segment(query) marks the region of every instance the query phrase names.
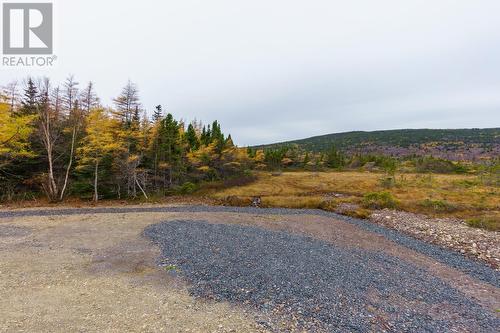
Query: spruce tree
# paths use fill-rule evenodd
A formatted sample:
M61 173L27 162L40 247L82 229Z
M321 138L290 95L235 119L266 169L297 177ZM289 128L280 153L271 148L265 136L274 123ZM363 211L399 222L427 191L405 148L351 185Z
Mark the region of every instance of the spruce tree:
M229 134L226 140L225 141L225 146L226 148L230 148L234 147L234 143L230 134Z
M200 137L200 143L204 145L206 144L207 138L206 128L207 127L203 126L202 131Z
M172 114L168 114L161 122L158 134L159 147L160 153L160 160L165 163L168 170L168 180L169 186L173 183L175 171L179 168L179 164L181 155L180 138L179 123L173 118Z
M199 149L200 143L195 130L194 126L191 124L190 123L185 134L186 141L188 142L189 147L190 151L195 151Z
M209 126L208 124L206 134L206 138L205 145L209 145L212 141L212 132L210 124Z
M162 118L162 107L161 105L157 105L155 108L155 110L153 112L152 119L154 123L155 123L161 120Z
M225 143L224 134L222 133L220 125L217 120L215 120L212 125L211 140L212 143L215 143L216 148L216 152L220 154L224 148Z
M337 150L335 146L332 146L327 154L326 158L327 160L327 165L332 168L339 168L344 166L344 156L341 152Z
M217 120L215 120L212 125L211 140L211 142L215 142L216 141L220 142L224 142L224 136L221 130L220 124L219 124Z
M310 159L309 152L307 151L304 158L303 163L304 166L308 166L307 165L310 161Z
M24 116L29 115L35 115L37 112L39 93L37 88L31 78L29 78L26 84L26 88L24 90L24 95L21 102L22 106L19 113Z

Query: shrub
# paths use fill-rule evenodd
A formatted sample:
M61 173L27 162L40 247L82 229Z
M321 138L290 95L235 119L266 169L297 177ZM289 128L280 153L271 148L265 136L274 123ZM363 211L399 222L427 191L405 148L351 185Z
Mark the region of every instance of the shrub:
M493 231L500 231L500 222L498 219L492 218L486 218L482 217L484 218L476 218L468 219L466 222L470 227L479 228L488 230Z
M480 173L479 179L481 183L485 185L490 186L500 187L500 158L491 163L491 164L483 167Z
M233 196L228 196L222 199L222 203L225 205L232 206L237 206L241 207L246 206L250 206L252 203L252 199L248 197L243 197L232 195Z
M390 192L372 192L364 195L363 201L362 203L363 207L372 209L395 208L398 206L398 202L392 195Z
M467 172L467 168L463 165L459 163L453 163L452 161L430 157L426 157L422 158L416 160L416 171L423 173L429 172L440 173L453 173L462 174Z
M329 168L342 168L345 164L345 157L343 153L337 150L335 146L332 146L329 150L326 155L326 162Z
M318 208L323 210L328 211L334 212L339 203L337 201L328 199L329 200L322 200L319 204Z
M480 180L478 179L461 179L463 180L458 180L453 182L454 185L458 187L469 188L476 186L480 184Z
M71 193L77 196L82 199L90 199L93 197L94 189L93 184L87 181L75 181L71 186Z
M371 216L371 212L369 210L361 208L357 208L359 209L352 210L348 210L344 212L343 211L343 215L349 216L354 218L363 219L367 219Z
M380 181L380 185L384 188L391 188L395 186L396 185L396 181L395 177L385 177L378 180Z
M447 212L447 213L456 211L458 208L457 206L448 202L444 200L438 200L426 199L420 202L420 206L430 209L436 212Z
M196 184L189 182L185 182L183 185L178 188L178 193L183 194L191 194L195 192L198 188Z

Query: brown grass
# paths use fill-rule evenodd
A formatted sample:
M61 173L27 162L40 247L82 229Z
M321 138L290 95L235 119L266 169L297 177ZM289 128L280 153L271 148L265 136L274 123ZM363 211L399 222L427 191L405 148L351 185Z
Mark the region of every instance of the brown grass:
M365 194L371 192L388 192L398 201L398 208L406 211L440 217L455 217L463 219L476 219L487 220L488 229L500 230L500 188L490 185L486 185L481 182L478 176L470 175L399 174L395 176L395 182L386 182L387 176L381 173L351 171L347 172L285 172L280 175L273 175L268 172L257 172L257 180L250 184L226 188L212 188L201 192L212 198L223 201L230 197L247 202L251 197L258 196L262 197L262 204L266 207L313 208L324 208L333 209L338 203L362 203ZM480 227L485 224L475 223Z

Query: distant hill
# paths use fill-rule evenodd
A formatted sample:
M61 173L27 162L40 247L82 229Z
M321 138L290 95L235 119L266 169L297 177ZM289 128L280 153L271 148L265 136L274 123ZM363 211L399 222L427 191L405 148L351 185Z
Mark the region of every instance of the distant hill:
M253 148L275 148L297 146L305 150L319 152L328 150L333 146L344 151L354 153L379 153L397 156L414 154L419 155L431 155L442 158L472 160L500 156L500 128L490 128L486 129L412 129L388 130L368 132L360 131L330 134L298 140L258 146Z

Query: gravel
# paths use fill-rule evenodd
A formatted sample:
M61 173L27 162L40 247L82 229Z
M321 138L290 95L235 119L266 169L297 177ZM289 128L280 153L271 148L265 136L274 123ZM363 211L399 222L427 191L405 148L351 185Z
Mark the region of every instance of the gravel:
M433 218L418 214L394 210L384 209L372 213L370 220L376 223L412 236L425 241L446 247L483 261L497 270L500 268L500 232L494 232L470 227L462 220L454 218Z
M463 272L477 279L490 284L500 289L500 272L495 270L481 262L466 257L460 253L440 246L416 239L399 231L366 221L320 210L312 209L259 208L245 207L203 206L191 206L167 206L145 207L110 207L88 208L48 209L24 210L14 210L0 211L0 218L18 217L27 216L51 216L108 213L132 213L161 212L184 212L188 213L213 212L223 212L257 214L298 215L308 214L329 217L349 223L353 224L365 230L379 234L401 245L428 256L439 262Z
M0 225L0 238L5 237L20 237L28 235L31 233L31 230L28 228L16 226L6 225Z
M492 332L500 325L499 319L459 291L422 268L384 253L342 247L305 236L236 225L210 224L200 221L171 221L148 227L144 234L160 245L163 251L162 264L170 268L178 266L178 274L190 281L192 295L248 305L267 314L261 321L262 327L277 331L284 330L283 323L269 318L286 318L287 327L299 327L308 331L326 331L343 332L360 331L451 332L455 331ZM17 210L0 211L0 218L31 216L55 216L80 214L170 212L203 213L221 213L285 215L319 215L343 221L379 235L461 271L496 288L500 287L499 272L481 262L469 259L459 253L407 236L403 232L366 221L319 210L303 209L269 209L211 206L157 206L153 207L114 207ZM29 232L1 223L0 234L9 237Z
M274 318L287 318L288 325L309 331L352 332L384 331L405 332L450 332L455 331L496 332L500 321L476 303L446 283L421 268L391 256L378 252L338 247L329 243L304 236L252 227L227 224L211 224L201 221L169 221L148 227L143 233L161 247L162 253L161 264L170 269L174 268L191 283L190 292L196 296L252 306ZM274 331L288 330L277 321L270 320L261 324Z

